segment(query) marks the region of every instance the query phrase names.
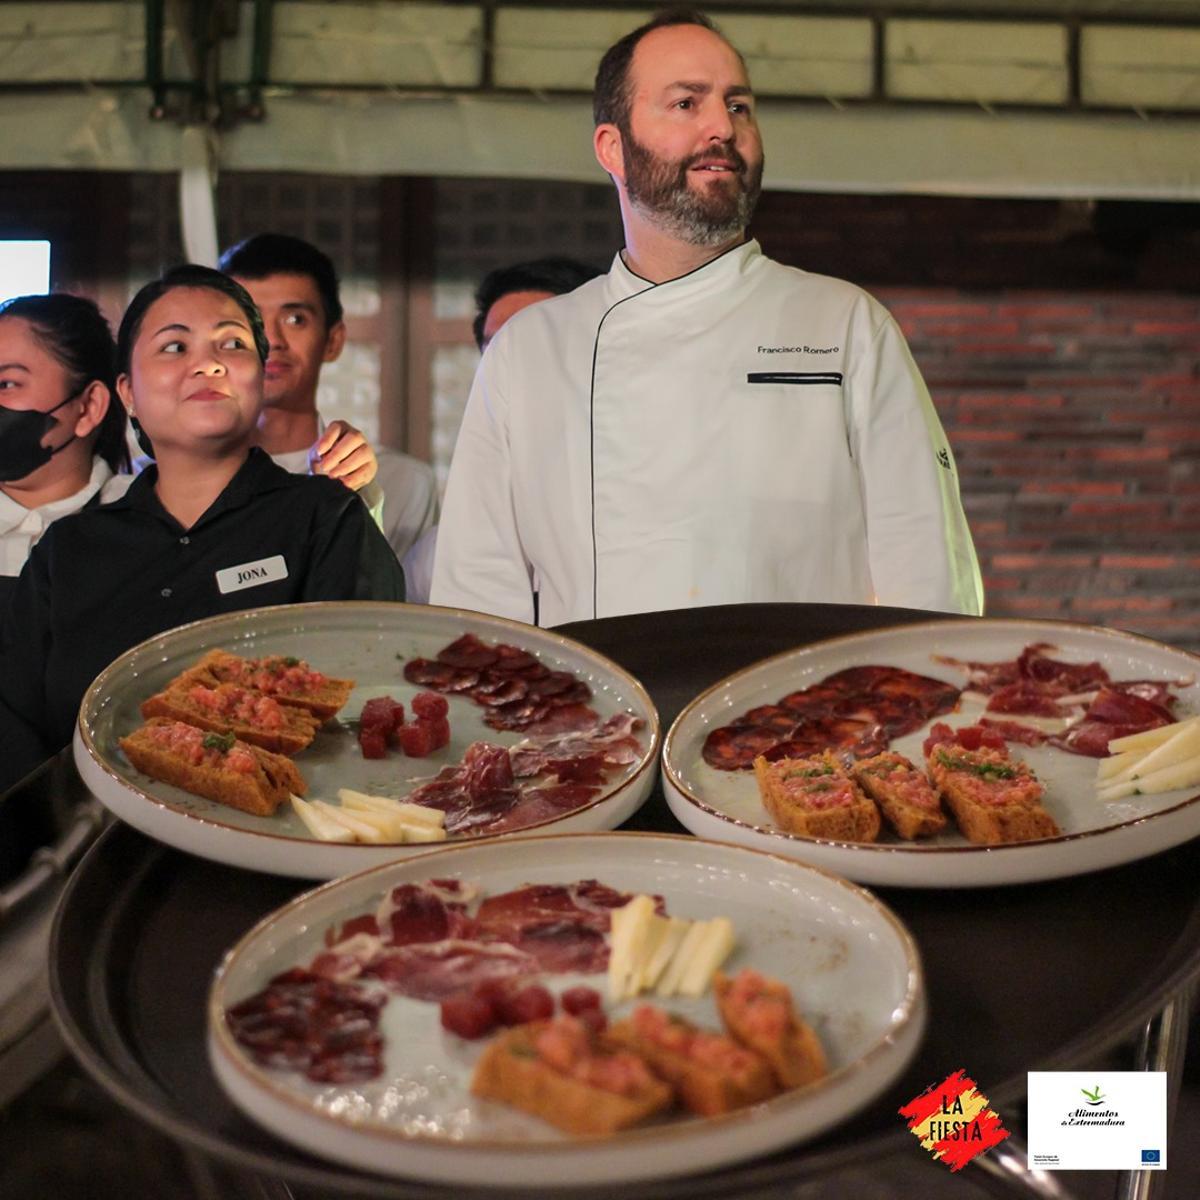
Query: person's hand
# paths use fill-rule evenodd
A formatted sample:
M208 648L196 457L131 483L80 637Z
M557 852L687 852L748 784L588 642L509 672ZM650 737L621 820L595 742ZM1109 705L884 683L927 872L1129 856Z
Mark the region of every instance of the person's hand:
M309 452L310 472L325 475L340 482L355 491L359 491L373 480L377 472L378 465L375 453L360 431L342 420L335 420L327 427Z

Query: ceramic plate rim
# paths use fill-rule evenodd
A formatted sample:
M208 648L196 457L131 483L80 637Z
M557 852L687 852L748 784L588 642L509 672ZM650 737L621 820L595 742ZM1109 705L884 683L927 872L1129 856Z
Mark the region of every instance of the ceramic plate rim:
M247 829L214 818L209 814L192 811L146 792L141 786L118 773L92 740L84 716L94 695L106 689L109 679L125 661L164 638L192 631L200 627L239 623L258 615L321 609L390 611L397 608L427 612L434 609L460 619L499 623L519 633L530 629L593 660L597 666L621 676L637 699L643 703L650 720L648 745L638 768L611 790L580 807L508 832L471 835L471 841L488 842L551 826L562 820L576 816L617 797L657 764L662 727L657 709L644 685L628 670L587 645L554 631L471 610L383 601L317 601L240 610L186 623L148 638L123 652L94 679L83 696L75 724L76 736L96 769L111 781L162 811L199 822L203 826L232 834L307 847L327 845L319 840L256 829ZM327 843L343 851L382 851L393 848L408 856L425 852L424 844L397 843Z
M720 842L691 835L629 831L545 834L508 843L515 852L528 852L534 843L552 844L568 839L574 842L591 838L702 844L722 854L740 855L746 853L773 859L789 871L813 872L865 904L889 925L904 954L906 983L903 1001L893 1009L893 1018L886 1032L864 1053L813 1084L784 1092L760 1104L716 1116L692 1119L672 1125L627 1129L615 1135L579 1135L567 1140L532 1146L501 1139L481 1138L459 1141L447 1136L384 1128L369 1122L346 1123L327 1112L303 1101L296 1093L279 1085L266 1070L244 1060L221 1017L220 995L235 958L244 952L250 942L290 915L301 904L331 890L360 884L372 875L397 870L436 869L438 855L465 851L465 845L448 846L422 855L417 865L411 859L381 864L306 891L259 921L224 954L210 986L206 1010L208 1038L221 1051L225 1064L296 1111L318 1118L330 1129L347 1129L396 1145L413 1144L475 1153L529 1155L576 1153L596 1148L673 1142L707 1128L731 1128L757 1118L767 1110L773 1115L862 1075L901 1038L924 1020L926 991L923 964L915 939L897 915L867 888L824 867L802 862L774 851Z
M921 846L898 843L865 843L807 836L764 825L754 825L716 809L694 794L681 779L672 762L673 745L683 720L714 693L738 682L744 676L794 656L875 637L890 631L915 631L962 627L970 621L1012 625L1049 631L1066 629L1093 635L1099 632L1118 641L1128 640L1193 658L1200 683L1200 655L1124 630L1076 622L1000 617L959 619L940 619L884 626L823 639L766 657L722 678L692 699L680 712L663 739L662 774L682 799L706 814L732 826L789 843L818 845L873 854L901 854L924 860L934 856L993 855L1059 845L1135 827L1168 816L1200 802L1200 791L1163 809L1111 825L1029 841L988 845Z

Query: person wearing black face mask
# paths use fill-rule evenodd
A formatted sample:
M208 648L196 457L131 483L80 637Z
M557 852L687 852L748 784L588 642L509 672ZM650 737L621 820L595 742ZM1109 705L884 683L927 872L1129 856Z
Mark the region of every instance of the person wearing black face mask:
M52 521L92 504L114 500L128 488L132 477L116 473L129 468L124 442L125 414L115 395L114 348L111 330L93 301L66 294L14 298L0 306L0 606L5 601L31 549Z

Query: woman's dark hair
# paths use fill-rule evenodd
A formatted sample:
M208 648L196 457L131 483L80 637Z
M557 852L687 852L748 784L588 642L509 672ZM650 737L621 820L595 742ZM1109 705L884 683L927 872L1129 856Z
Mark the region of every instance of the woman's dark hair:
M117 336L116 369L117 376L129 373L133 346L138 336L146 312L162 296L175 289L188 288L213 290L232 299L242 311L250 327L260 361L265 363L270 351L261 314L244 288L230 277L215 269L193 264L174 267L158 279L146 284L134 296L123 315Z
M68 372L70 396L81 392L93 381L103 383L111 394L108 409L98 428L93 453L105 460L114 472L130 468L125 438L126 414L116 394L114 346L111 328L95 303L89 299L65 293L18 297L0 304L0 317L16 317L26 321L38 341Z
M332 260L317 247L300 238L278 233L260 233L247 238L228 249L220 256L219 267L223 272L243 279L262 280L277 274L307 275L313 282L321 298L327 332L343 319L343 308L340 299L338 278Z
M628 131L631 102L628 76L633 56L637 46L646 35L660 28L689 25L701 27L722 36L711 20L700 11L688 8L669 8L658 13L649 21L621 38L606 51L598 67L594 85L593 100L594 125L614 123L623 133Z

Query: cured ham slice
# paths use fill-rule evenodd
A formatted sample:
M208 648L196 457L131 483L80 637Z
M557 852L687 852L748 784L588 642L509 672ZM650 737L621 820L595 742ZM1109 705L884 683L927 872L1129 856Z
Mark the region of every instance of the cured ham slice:
M504 941L535 957L545 970L592 972L605 970L608 960L607 934L611 926L611 912L629 902L633 896L614 890L594 879L567 885L533 885L484 900L477 915L480 939Z
M420 943L386 950L363 968L362 977L378 979L393 992L423 1001L437 1001L485 982L535 974L544 968L535 957L510 944L486 944L473 940L450 940L434 943Z

